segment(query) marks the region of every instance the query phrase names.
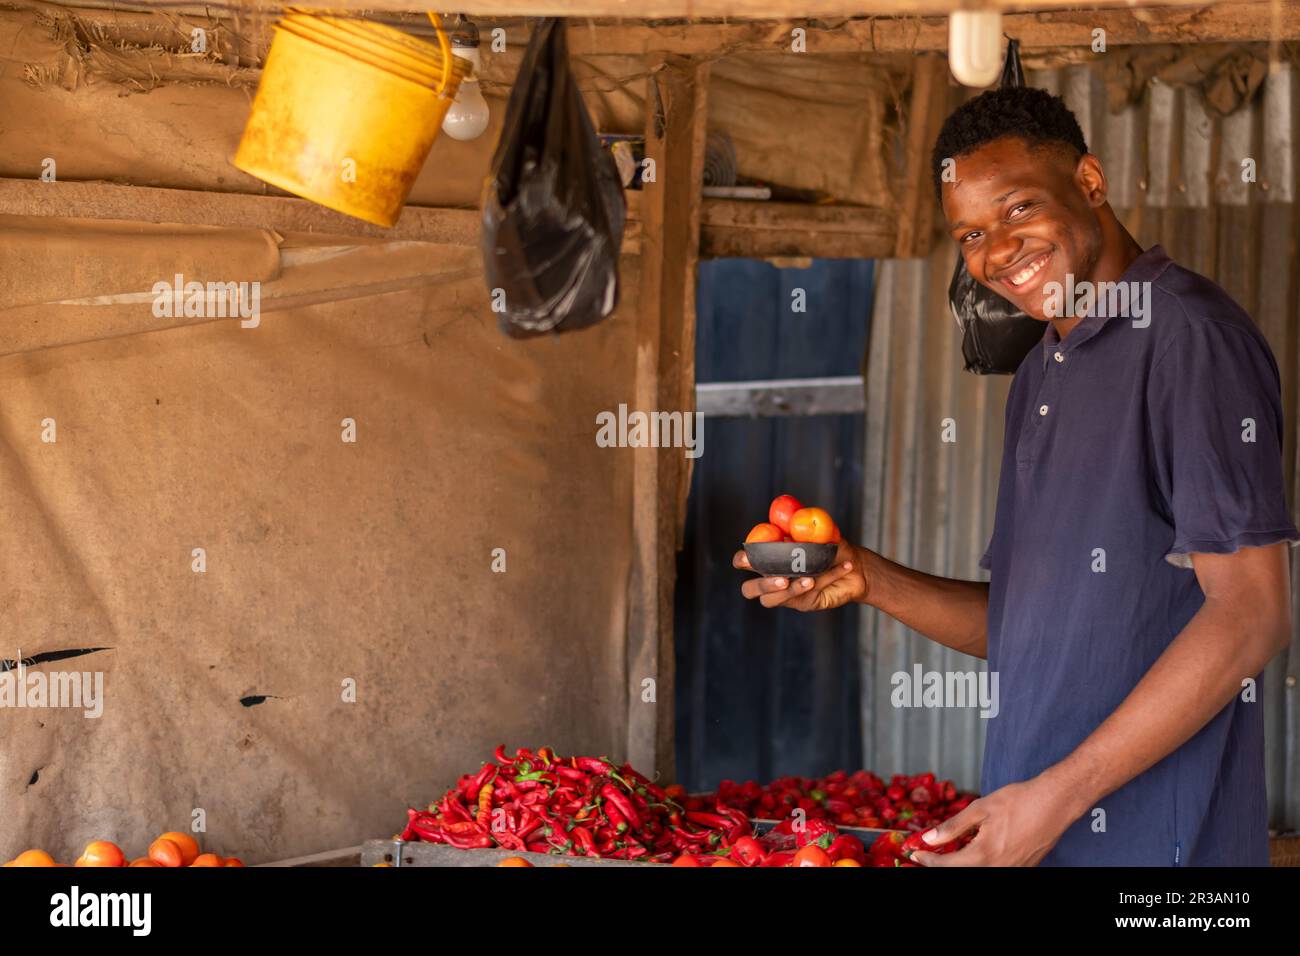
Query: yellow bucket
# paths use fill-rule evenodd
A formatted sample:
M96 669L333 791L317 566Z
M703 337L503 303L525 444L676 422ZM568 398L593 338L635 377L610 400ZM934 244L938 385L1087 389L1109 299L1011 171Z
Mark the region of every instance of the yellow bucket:
M467 61L451 56L445 87L439 96L439 80L419 81L427 74L371 45L364 52L349 42L349 33L323 21L309 30L288 30L277 25L245 130L234 159L234 166L271 184L335 210L386 227L394 225L461 83L471 67ZM405 48L421 52L437 73L445 67L440 48L394 30ZM338 41L326 44L332 34Z
M284 16L279 23L281 27L332 47L345 46L346 50L364 59L381 61L380 65L390 69L401 68L404 75L414 73L419 77L419 81L436 87L442 75L441 57L437 48L392 28L376 24L381 33L358 27L352 20L322 16L291 15ZM415 46L408 46L393 39L406 36Z

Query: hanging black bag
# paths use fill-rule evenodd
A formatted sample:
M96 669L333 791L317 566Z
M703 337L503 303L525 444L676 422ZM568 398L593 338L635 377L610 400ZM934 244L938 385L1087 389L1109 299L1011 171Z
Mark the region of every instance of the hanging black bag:
M483 204L481 245L490 300L502 330L515 338L586 327L610 315L618 301L618 263L626 213L622 186L612 157L602 149L569 65L564 20L546 17L535 27L510 97Z
M949 287L950 308L962 334L962 351L966 370L980 374L1010 374L1015 372L1025 357L1041 340L1047 323L1029 317L1010 302L976 281L966 269L964 258L959 255ZM1000 83L1002 88L1024 86L1024 79L1019 56L1018 40L1010 40Z

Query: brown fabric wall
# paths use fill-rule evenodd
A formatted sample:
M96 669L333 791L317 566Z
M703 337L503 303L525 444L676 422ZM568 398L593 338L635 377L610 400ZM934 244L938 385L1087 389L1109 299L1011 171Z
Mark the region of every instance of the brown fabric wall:
M632 399L637 263L624 261L623 308L609 321L580 333L519 343L497 332L473 249L291 237L278 246L280 278L263 283L261 323L156 319L143 293L89 303L29 305L0 312L0 607L1 659L97 645L112 649L37 668L105 671L105 708L99 720L68 710L0 710L0 856L39 845L69 860L89 838L110 838L139 854L158 831L186 826L195 807L206 811L210 845L253 863L341 846L397 831L407 802L424 803L501 742L616 755L625 732L624 597L630 558L631 450L597 448L595 414ZM89 233L47 268L81 275L100 259L98 236ZM176 262L197 260L210 235L170 236ZM492 548L506 548L507 572L491 572ZM344 417L356 419L357 443L340 441ZM193 572L191 550L206 548L207 571ZM342 702L344 679L356 679L356 703ZM56 420L56 442L41 441L47 418Z

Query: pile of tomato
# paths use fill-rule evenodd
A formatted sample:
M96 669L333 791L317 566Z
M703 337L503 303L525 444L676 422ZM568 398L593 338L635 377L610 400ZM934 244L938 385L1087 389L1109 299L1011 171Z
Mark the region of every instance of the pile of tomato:
M689 809L722 805L742 811L751 819L785 820L800 811L807 820L824 819L842 826L878 829L916 830L928 829L961 811L976 798L977 794L960 792L951 780L938 781L935 774L895 775L887 783L875 774L863 769L852 773L840 770L821 778L784 777L764 786L752 781L739 784L729 780L722 781L716 793L686 797L683 804Z
M745 543L786 542L813 543L839 543L842 537L839 527L827 511L818 507L805 507L793 495L783 494L774 498L769 507L769 520L755 525L745 538Z
M3 867L64 867L68 866L97 868L152 867L176 868L185 867L218 867L241 868L246 865L238 858L226 858L211 852L203 852L196 838L189 833L178 831L166 831L149 845L146 855L132 859L116 844L110 841L98 840L90 842L73 864L57 863L52 855L40 849L29 849L19 854L14 860L3 863Z

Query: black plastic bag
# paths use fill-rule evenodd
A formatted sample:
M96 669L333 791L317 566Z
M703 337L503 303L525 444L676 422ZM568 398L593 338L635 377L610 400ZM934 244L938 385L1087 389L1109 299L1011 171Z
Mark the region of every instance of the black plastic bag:
M620 181L612 156L601 148L569 64L564 20L545 17L535 28L510 97L484 200L481 244L488 290L502 330L514 338L586 327L610 315L618 300L618 261L627 210Z
M1015 372L1025 357L1040 342L1047 323L1029 317L1010 302L977 282L968 272L963 258L959 256L949 287L950 308L962 333L962 350L966 370L980 374L1010 374ZM1000 83L1001 88L1024 86L1017 40L1010 40Z

